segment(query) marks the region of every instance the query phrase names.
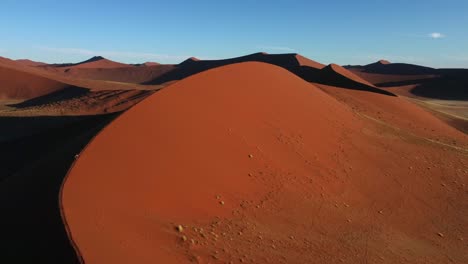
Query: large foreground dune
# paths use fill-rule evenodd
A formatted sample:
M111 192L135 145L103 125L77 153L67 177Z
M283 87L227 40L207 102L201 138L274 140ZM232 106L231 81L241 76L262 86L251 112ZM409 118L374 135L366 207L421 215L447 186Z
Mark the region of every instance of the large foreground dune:
M63 218L76 250L85 263L393 263L468 263L466 248L468 206L466 202L468 159L468 141L465 135L401 98L363 91L311 84L280 67L258 62L246 62L216 68L195 75L170 86L148 98L123 114L97 135L76 160L62 186L61 199Z

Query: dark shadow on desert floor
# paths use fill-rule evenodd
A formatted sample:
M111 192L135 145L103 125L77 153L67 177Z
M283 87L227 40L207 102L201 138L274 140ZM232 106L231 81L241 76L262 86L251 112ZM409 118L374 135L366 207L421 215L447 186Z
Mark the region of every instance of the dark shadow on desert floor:
M2 263L80 263L68 237L63 223L59 206L59 194L62 182L75 157L92 138L106 125L119 114L73 117L0 117L0 128L1 132L0 143L0 209L1 213L0 224L3 247L9 249L2 252L0 259Z

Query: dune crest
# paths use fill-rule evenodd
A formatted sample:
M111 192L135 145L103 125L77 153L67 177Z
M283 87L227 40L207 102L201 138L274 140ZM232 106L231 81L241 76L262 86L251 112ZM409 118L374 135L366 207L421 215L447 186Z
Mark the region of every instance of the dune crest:
M46 63L34 61L27 59L20 59L15 61L18 63L26 66L34 67L46 65Z

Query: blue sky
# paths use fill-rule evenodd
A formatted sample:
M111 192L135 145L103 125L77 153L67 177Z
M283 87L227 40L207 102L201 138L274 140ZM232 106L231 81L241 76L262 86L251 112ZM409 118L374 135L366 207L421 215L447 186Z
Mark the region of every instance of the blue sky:
M177 63L191 56L209 59L233 57L260 51L271 53L295 52L324 63L355 64L366 64L382 58L395 62L404 62L439 67L468 67L468 1L464 0L404 0L370 0L366 1L332 0L309 1L281 0L276 1L248 0L197 0L191 1L169 0L163 1L135 0L131 1L105 0L56 1L52 0L0 0L0 56L17 59L24 58L48 62L77 62L95 55L101 55L110 59L131 63L154 61L165 63Z

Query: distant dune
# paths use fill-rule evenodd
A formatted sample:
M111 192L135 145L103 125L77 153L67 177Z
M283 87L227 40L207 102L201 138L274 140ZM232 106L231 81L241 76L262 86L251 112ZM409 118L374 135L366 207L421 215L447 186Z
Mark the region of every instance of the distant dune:
M70 66L65 66L68 68L114 68L131 67L131 65L127 64L120 63L118 62L112 61L100 56L96 56L90 59Z
M433 68L418 65L402 63L391 63L384 60L380 60L380 61L363 66L347 66L347 68L351 68L358 69L365 72L370 73L384 74L403 75L421 75L436 74L436 70Z
M395 87L394 91L402 91L405 95L420 96L418 97L448 100L468 100L468 70L460 69L436 69L428 67L416 65L400 63L391 63L379 61L374 63L363 66L344 66L348 69L358 75L362 78L368 80L377 86L382 87ZM391 89L386 90L391 92Z
M282 67L297 75L307 81L318 83L327 83L344 88L364 90L390 95L394 94L377 88L373 85L338 65L334 64L327 67L322 64L309 59L297 54L277 54L255 53L250 55L234 58L222 60L199 60L195 58L189 58L172 69L152 80L145 83L150 84L160 84L176 80L180 80L194 74L218 67L241 62L250 62L255 61L268 63Z
M42 66L46 65L46 63L33 61L28 59L20 59L15 61L18 63L26 66L36 67L38 66Z
M13 61L1 60L0 63L0 82L1 86L0 93L0 99L5 100L21 100L33 98L47 94L69 86L69 85L24 71L21 71L16 69Z
M142 64L145 66L155 66L160 65L160 63L154 62L146 62Z
M340 87L353 89L362 90L394 96L395 95L390 92L383 90L377 88L372 84L358 76L346 69L338 65L334 64L331 64L324 68L320 71L319 76L315 82Z
M129 67L107 68L75 68L67 69L64 71L56 71L56 69L48 69L63 76L74 78L120 82L137 84L144 83L148 82L154 79L159 77L164 74L173 70L176 67L172 65L149 65L151 66L135 67Z
M80 79L64 77L53 72L41 70L41 67L30 67L18 62L3 58L0 58L0 83L4 86L0 91L0 105L7 110L0 111L0 115L5 116L70 115L101 114L122 111L132 106L161 87L153 86L147 86L143 88L135 84L115 83L85 79ZM89 68L83 68L83 70L92 70Z

